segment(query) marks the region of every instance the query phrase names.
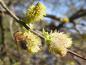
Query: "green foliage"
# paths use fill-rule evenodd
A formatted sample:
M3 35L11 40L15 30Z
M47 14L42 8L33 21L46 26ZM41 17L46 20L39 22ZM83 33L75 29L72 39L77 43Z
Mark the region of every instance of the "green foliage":
M47 43L49 45L52 39L52 38L49 34L48 32L47 32L43 29L42 33L45 39L45 40Z

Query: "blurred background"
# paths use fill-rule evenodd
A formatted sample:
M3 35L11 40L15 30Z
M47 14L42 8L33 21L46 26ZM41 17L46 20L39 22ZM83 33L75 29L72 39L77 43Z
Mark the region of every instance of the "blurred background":
M34 23L35 30L39 30L40 32L43 28L47 31L50 32L52 29L53 31L55 30L69 34L72 38L73 42L73 47L72 45L71 50L77 53L85 58L86 58L86 0L3 0L11 11L14 12L21 20L25 15L26 11L28 7L34 4L35 4L40 1L41 2L46 6L46 12L47 14L42 21L41 19L40 22ZM20 50L21 54L18 54L18 51L16 45L16 41L14 40L14 36L13 36L15 32L20 30L21 29L19 24L15 22L15 20L10 16L5 11L0 4L0 65L86 65L86 61L73 55L68 53L65 57L61 57L57 56L57 57L52 54L47 50L47 46L45 45L43 45L43 49L42 51L38 53L33 55L28 53L26 50L22 49ZM65 21L67 18L69 20L66 24ZM3 10L6 13L2 13ZM61 19L65 19L65 20L61 20Z

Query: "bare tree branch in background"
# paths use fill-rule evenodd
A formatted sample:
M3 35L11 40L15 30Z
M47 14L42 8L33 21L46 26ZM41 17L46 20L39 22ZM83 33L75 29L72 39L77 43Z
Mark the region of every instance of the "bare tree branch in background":
M81 17L86 16L86 9L81 9L79 10L73 14L73 15L69 17L70 22L74 21L76 19Z
M79 10L73 14L73 15L69 17L69 22L74 24L75 27L75 23L74 20L84 16L86 16L86 9L81 9ZM49 15L46 15L46 17L52 18L52 19L60 21L60 18L56 17L58 16L51 15L47 14ZM57 30L58 30L64 26L62 25L66 24L62 22L57 26Z

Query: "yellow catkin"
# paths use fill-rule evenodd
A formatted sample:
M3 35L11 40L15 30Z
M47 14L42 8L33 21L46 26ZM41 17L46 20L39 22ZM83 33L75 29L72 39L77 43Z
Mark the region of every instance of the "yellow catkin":
M69 18L65 17L63 18L61 18L60 21L66 23L70 22L69 21Z
M59 54L60 56L65 56L67 53L68 48L70 48L72 44L72 39L71 38L70 39L68 35L61 32L53 32L53 33L51 32L50 34L47 34L45 32L43 34L45 38L46 42L48 44L48 48L51 53L56 54L56 55ZM45 34L45 35L44 34ZM48 41L47 40L48 40Z
M71 47L72 43L71 37L70 39L68 36L69 35L59 32L53 32L55 33L50 33L50 35L52 38L52 39L49 46L49 51L55 54L60 54L58 55L65 56L67 53L67 49Z
M26 41L27 42L26 45L28 49L29 52L32 53L36 53L42 49L40 49L41 45L41 39L37 36L29 31L30 32L26 32L25 31L24 36L27 36Z
M15 39L18 41L25 41L26 43L25 42L28 52L30 53L34 53L32 54L36 53L41 50L41 39L36 35L29 31L25 31L27 32L16 32L15 35Z
M27 9L26 13L25 22L28 24L34 22L36 22L42 19L43 19L43 18L46 14L46 7L41 3L39 2L35 5L29 6L31 7Z

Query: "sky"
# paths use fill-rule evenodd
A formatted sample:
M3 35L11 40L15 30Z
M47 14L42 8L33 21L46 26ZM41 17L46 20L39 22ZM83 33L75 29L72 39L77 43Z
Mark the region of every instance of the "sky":
M35 3L39 1L43 3L46 7L46 11L48 14L52 14L58 16L62 16L60 17L64 16L68 16L72 14L73 8L75 11L80 9L81 8L86 8L86 4L85 6L86 0L34 0L34 4ZM29 0L25 1L23 4L19 4L19 2L16 6L15 4L15 10L17 14L21 15L21 14L25 13L26 10L28 6ZM72 7L72 11L71 9ZM17 12L18 12L19 13L17 13ZM70 14L70 12L71 12L71 13Z

